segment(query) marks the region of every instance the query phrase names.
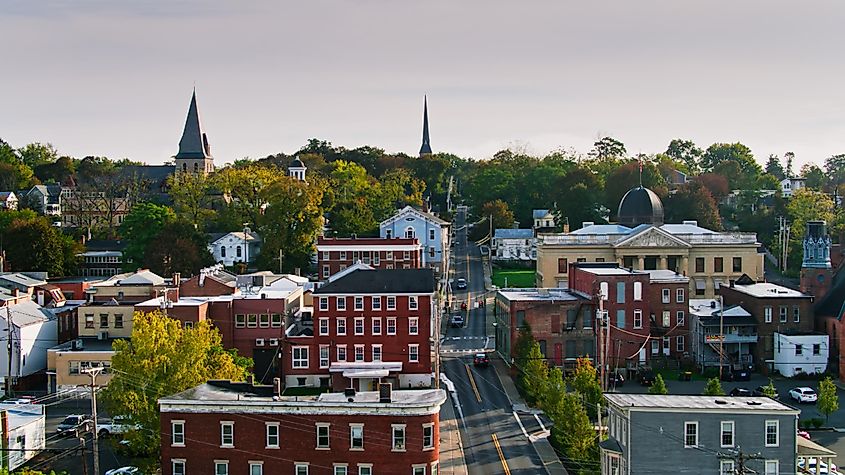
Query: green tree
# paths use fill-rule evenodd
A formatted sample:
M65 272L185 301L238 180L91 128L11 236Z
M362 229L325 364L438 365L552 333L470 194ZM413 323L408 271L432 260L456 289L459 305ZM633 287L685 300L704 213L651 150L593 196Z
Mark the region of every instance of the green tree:
M0 138L0 189L7 190L12 190L25 189L37 183L33 178L33 170L21 160L14 148Z
M818 191L820 191L825 187L827 179L824 172L821 168L814 164L807 163L802 166L800 174L805 180L805 187Z
M675 160L683 162L687 167L690 172L694 173L699 170L699 166L698 162L704 152L690 140L673 139L668 146L665 154Z
M266 187L275 182L284 174L274 167L251 164L241 167L227 167L214 174L213 183L214 187L222 193L226 206L223 215L225 222L221 225L224 230L240 229L246 224L257 228L262 213L266 205L261 195Z
M829 415L839 410L837 387L830 376L819 382L819 392L817 406L818 411L825 416L827 422L829 418Z
M668 388L667 388L664 380L660 374L657 374L653 383L649 389L648 393L654 395L664 395L668 394Z
M607 176L606 183L613 185L605 187L605 204L611 212L611 216L615 217L623 197L627 192L641 184L645 187L650 189L659 195L665 196L668 192L665 180L655 164L650 161L647 158L641 162L637 160L631 160L616 168ZM642 178L640 174L640 163L642 163Z
M835 188L845 183L845 154L838 154L827 158L824 164L824 170L830 184Z
M622 142L610 137L604 137L594 143L594 147L590 153L590 154L598 159L615 158L623 158L627 153L625 146Z
M565 464L575 470L585 466L595 466L598 462L598 454L596 433L586 411L583 403L576 393L568 393L559 399L557 403L547 409L546 413L553 422L551 433L552 442L566 457ZM583 473L592 473L589 469Z
M49 143L44 144L36 142L35 143L31 143L19 149L18 154L23 163L32 169L34 169L40 165L49 164L56 161L58 156L56 149Z
M169 194L173 201L174 210L177 216L186 220L194 225L196 229L203 230L206 222L214 213L210 208L210 201L211 179L205 175L197 173L186 173L178 172L169 176L167 182Z
M129 271L136 269L145 261L145 255L150 244L156 242L156 238L160 235L166 224L175 219L175 213L168 207L151 203L138 203L131 210L124 219L120 229L121 236L128 243L123 253L124 257L124 270ZM164 241L160 241L156 244L168 243L173 236L167 236ZM154 247L167 247L158 245Z
M771 154L768 159L765 166L765 172L775 177L779 180L783 180L785 177L785 170L780 161L780 159L777 155Z
M521 386L526 397L526 402L531 405L535 405L540 400L548 378L548 366L541 351L539 343L534 341L531 346L525 359L517 362L517 365L520 370L520 376Z
M123 416L142 429L130 431L126 438L132 449L145 454L156 454L161 443L159 416L157 405L158 399L183 391L213 379L245 380L249 368L236 363L235 355L223 349L219 331L206 321L199 322L191 328L183 328L179 321L168 317L158 312L144 313L136 312L133 317L133 328L130 340L116 340L113 345L112 371L113 377L103 392L103 398L112 416ZM251 366L251 359L245 362Z
M518 366L521 365L521 362L526 360L533 344L535 340L534 339L531 327L526 321L519 328L517 337L514 343L514 348L513 352Z
M762 387L762 391L765 396L770 398L775 399L777 395L777 391L773 383L773 381L770 377L769 382L769 384L765 386Z
M825 193L804 188L793 193L787 204L787 213L791 220L790 234L789 258L788 262L790 270L796 270L800 267L803 251L801 243L805 234L806 222L812 220L824 220L836 226L838 212L831 197Z
M597 405L603 402L603 397L600 383L597 375L597 371L589 358L577 358L574 372L568 381L569 386L581 397L585 404L589 416L594 419L597 415Z
M165 223L157 235L153 237L146 247L142 263L154 273L164 276L170 276L177 272L187 276L197 274L201 268L206 267L214 263L213 257L208 249L206 235L194 227L192 223L185 220L173 220Z
M509 229L513 227L514 219L514 213L509 209L508 204L501 200L497 199L486 203L482 206L479 215L479 221L485 220L473 228L471 238L477 240L487 235L490 231L490 218L492 215L492 228L494 234L496 229Z
M720 381L717 377L708 379L703 394L703 395L710 396L721 396L725 395L725 394Z
M58 157L55 162L40 164L34 168L34 173L38 180L44 183L63 184L70 181L75 173L76 167L76 163L73 158L66 156Z
M680 222L691 219L698 221L698 225L713 230L721 230L722 224L717 203L708 189L696 181L694 181L680 187L665 200L665 217L667 222Z
M75 273L77 265L77 255L83 250L81 245L55 227L45 217L38 217L34 219L18 219L10 223L4 234L7 265L11 271L46 271L50 277L61 277Z
M330 209L329 224L332 230L339 236L349 236L353 234L364 235L372 234L377 231L379 222L374 212L374 207L379 205L377 201L380 196L377 183L374 178L368 175L366 169L356 163L339 160L332 164L333 168L330 177L330 195L332 203Z

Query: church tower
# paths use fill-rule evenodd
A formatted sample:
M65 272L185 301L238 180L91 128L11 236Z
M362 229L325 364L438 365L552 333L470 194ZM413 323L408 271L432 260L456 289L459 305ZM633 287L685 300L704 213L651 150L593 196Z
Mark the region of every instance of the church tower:
M175 157L176 172L180 172L201 173L205 175L214 171L213 159L207 137L203 130L198 111L196 99L196 93L194 89L190 105L183 132L182 137L179 143L179 150Z
M430 144L429 130L429 126L427 108L427 96L424 96L424 106L423 125L423 129L422 144L419 152L419 156L421 157L432 154L432 150Z
M827 233L826 221L807 221L805 235L802 243L803 249L803 258L800 276L800 291L812 295L818 300L823 297L830 287L832 276L831 251L831 239Z

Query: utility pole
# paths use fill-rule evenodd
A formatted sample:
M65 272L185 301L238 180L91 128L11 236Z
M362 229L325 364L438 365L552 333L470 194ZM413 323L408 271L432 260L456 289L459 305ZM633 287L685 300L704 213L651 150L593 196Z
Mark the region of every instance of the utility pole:
M605 326L603 311L603 295L600 289L599 291L598 300L598 308L596 318L596 328L598 328L598 334L600 358L600 372L602 393L607 391L607 384L606 365L607 353L603 336L604 324Z
M80 445L80 450L82 461L83 473L84 475L88 475L87 464L86 456L85 455L85 440L84 436L83 436L79 438L79 439L81 446Z
M724 307L723 298L720 294L719 298L720 316L720 327L719 360L720 364L719 369L719 377L720 381L722 380L723 364L724 346Z
M96 387L96 376L102 372L104 368L102 367L95 367L80 371L91 375L91 386L92 410L93 444L93 466L95 475L100 475L99 464L98 435L97 420L97 410Z
M13 347L14 342L13 339L14 329L13 318L8 304L6 307L7 321L7 346L8 352L7 356L8 360L8 364L6 382L6 396L10 398L13 394L12 383L12 369Z
M732 460L734 463L734 473L738 475L753 474L758 472L745 466L748 462L754 460L762 460L763 458L760 453L748 454L743 452L738 447L737 450L729 454L723 453L717 453L717 458L724 460Z

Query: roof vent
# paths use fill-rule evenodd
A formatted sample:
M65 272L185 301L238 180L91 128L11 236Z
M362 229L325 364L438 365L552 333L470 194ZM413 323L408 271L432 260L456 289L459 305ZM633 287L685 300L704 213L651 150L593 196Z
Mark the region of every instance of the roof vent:
M696 226L698 225L697 220L684 220L682 223L682 224L687 225Z
M351 398L355 396L356 392L354 388L346 388L344 391L344 396Z
M716 302L715 300L711 300L710 304L710 308L715 309L716 307Z
M748 402L747 400L747 405L756 406L761 405L762 403L758 401L754 400L749 400Z
M589 221L585 221L583 222L582 223L582 228L587 228L585 227L593 226L594 224L594 222Z
M721 405L725 405L729 402L723 399L717 399L716 398L715 403Z

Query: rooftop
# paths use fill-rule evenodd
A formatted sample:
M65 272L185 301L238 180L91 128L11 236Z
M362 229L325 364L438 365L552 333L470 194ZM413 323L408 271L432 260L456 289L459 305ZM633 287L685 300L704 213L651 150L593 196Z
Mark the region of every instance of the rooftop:
M415 245L420 246L418 238L389 238L371 237L333 238L319 237L317 243L318 248L325 246L350 247L359 246L371 246L375 245L388 246Z
M0 274L0 281L4 280L21 286L32 287L46 283L46 275L42 278L36 274L25 273L21 272L4 272Z
M0 312L0 320L6 321L8 311L11 315L14 326L21 327L35 324L44 323L52 319L53 315L47 312L40 306L36 303L30 300L25 300L15 304L6 307L7 311Z
M608 402L624 408L665 409L681 409L695 411L716 411L720 412L731 411L743 412L752 411L768 412L773 411L781 411L787 414L799 414L798 410L766 397L747 397L666 395L606 393L605 396Z
M651 282L665 282L687 283L689 282L689 278L683 275L677 273L671 270L667 270L650 270L642 271L649 274Z
M88 338L82 338L76 339L82 341L83 344L81 348L77 350L73 350L73 340L62 343L51 348L48 350L55 351L112 351L113 349L112 345L117 339L105 339L101 340L97 338L90 337Z
M506 299L510 301L570 301L581 300L582 297L570 290L561 288L506 288L498 290L498 294Z
M657 227L650 224L643 224L633 228L615 224L596 224L584 223L588 225L569 233L546 234L542 242L547 245L612 245L634 233L639 233L648 228ZM727 232L717 232L700 227L693 221L688 221L680 224L663 224L660 229L683 241L693 245L736 245L741 244L758 245L756 233Z
M407 293L427 294L435 292L435 281L432 269L381 269L375 270L360 268L331 281L314 291L315 295L329 294L398 293Z
M754 283L756 284L742 285L737 284L728 287L739 292L758 298L812 298L812 296L803 293L799 291L775 284L769 283Z
M579 271L587 272L595 275L608 276L645 275L645 271L639 271L622 267L618 267L618 265L614 263L576 263L575 266Z
M532 212L533 219L542 219L550 215L551 215L550 210L546 209L533 209Z
M520 229L505 228L501 229L496 229L494 235L494 239L530 239L534 237L532 229Z
M96 285L99 286L136 285L150 285L155 286L164 285L165 279L147 269L142 269L134 272L118 274Z

